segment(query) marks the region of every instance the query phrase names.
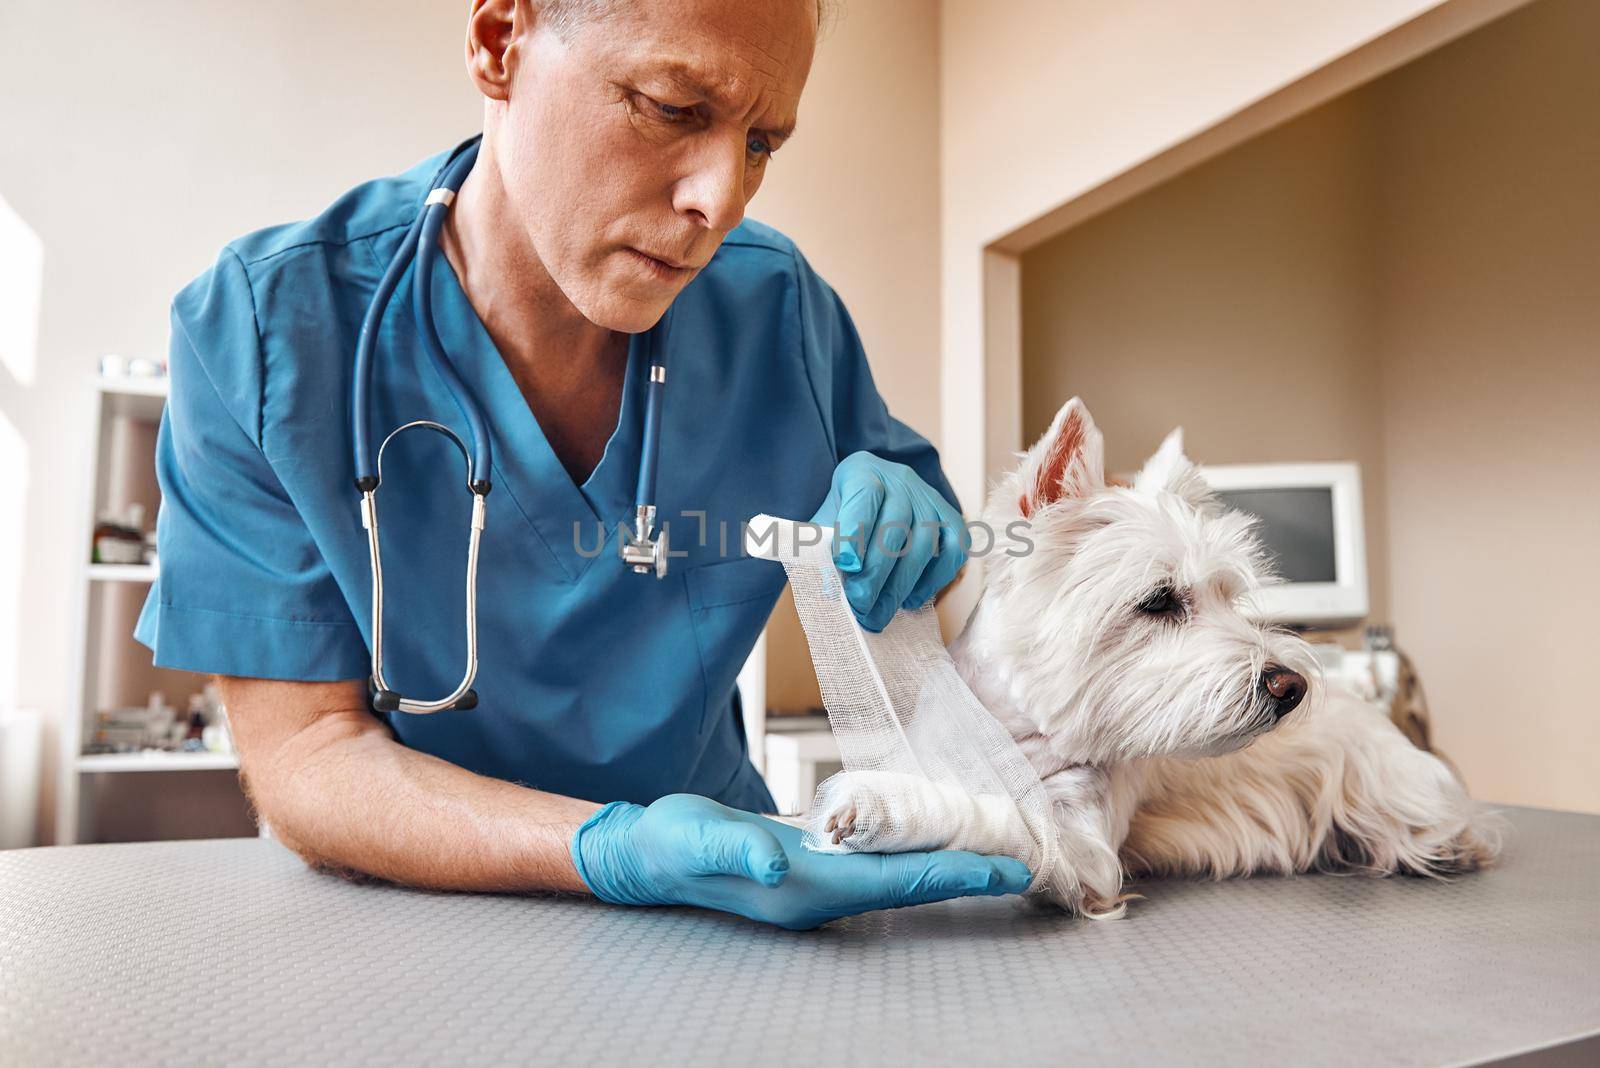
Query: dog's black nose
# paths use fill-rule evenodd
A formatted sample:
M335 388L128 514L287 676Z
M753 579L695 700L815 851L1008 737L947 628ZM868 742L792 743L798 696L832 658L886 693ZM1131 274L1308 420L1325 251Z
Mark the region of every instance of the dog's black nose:
M1261 684L1271 699L1274 718L1281 718L1295 708L1304 697L1308 687L1305 678L1292 670L1277 664L1268 664L1261 674Z

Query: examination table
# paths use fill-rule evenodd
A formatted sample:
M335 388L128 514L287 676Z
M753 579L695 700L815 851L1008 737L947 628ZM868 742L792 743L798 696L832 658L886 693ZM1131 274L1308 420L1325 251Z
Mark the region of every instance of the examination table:
M1320 1064L1600 1064L1600 817L1513 808L1502 867L1451 882L1323 876L1145 884L1123 921L1094 922L1028 912L1005 900L971 900L857 917L808 933L790 933L723 915L685 910L615 908L584 900L442 894L354 884L311 872L281 845L261 839L67 847L0 853L0 1064L510 1063L571 1064Z

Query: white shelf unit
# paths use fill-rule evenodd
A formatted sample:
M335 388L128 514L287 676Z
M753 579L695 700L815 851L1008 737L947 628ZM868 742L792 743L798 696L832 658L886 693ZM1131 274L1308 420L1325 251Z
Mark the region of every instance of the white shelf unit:
M236 755L217 753L192 753L146 751L134 753L80 755L77 760L79 773L110 772L147 772L237 769L238 763Z
M106 776L133 773L185 776L181 780L140 779L145 789L118 792L118 805L192 785L191 772L227 772L239 767L235 754L164 752L86 754L82 751L97 712L108 705L142 704L149 690L158 690L181 712L206 680L200 675L153 667L147 650L132 638L132 628L159 566L88 563L97 512L135 500L147 505L147 524L154 521L159 502L152 449L167 395L167 379L110 379L94 377L86 415L93 445L84 479L86 497L78 545L85 561L80 570L74 640L73 701L61 729L55 831L57 845L96 839L93 798ZM246 811L237 783L206 788ZM168 811L160 818L170 825L174 817ZM143 837L164 837L159 828ZM139 814L118 813L136 822Z
M158 576L158 564L100 564L92 563L87 566L88 578L92 581L130 582L147 583L152 581Z

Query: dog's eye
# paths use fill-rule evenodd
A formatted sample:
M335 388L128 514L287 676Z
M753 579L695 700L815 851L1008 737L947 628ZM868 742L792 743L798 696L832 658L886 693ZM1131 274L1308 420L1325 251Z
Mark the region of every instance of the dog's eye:
M1181 609L1181 604L1175 590L1167 585L1157 590L1138 605L1138 610L1143 613L1151 615L1160 615L1173 614Z

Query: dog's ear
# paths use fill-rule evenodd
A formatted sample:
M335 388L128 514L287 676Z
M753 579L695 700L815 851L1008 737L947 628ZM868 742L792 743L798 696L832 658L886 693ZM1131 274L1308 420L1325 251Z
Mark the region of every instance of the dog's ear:
M1026 455L1019 472L1021 489L1019 507L1024 517L1030 517L1039 509L1063 498L1085 498L1104 488L1103 461L1104 450L1103 437L1080 398L1074 397L1058 411L1049 429Z
M1205 499L1210 492L1197 467L1184 453L1183 432L1180 426L1169 433L1157 451L1146 463L1135 478L1134 487L1136 492L1152 496L1162 491L1173 492L1195 504Z

